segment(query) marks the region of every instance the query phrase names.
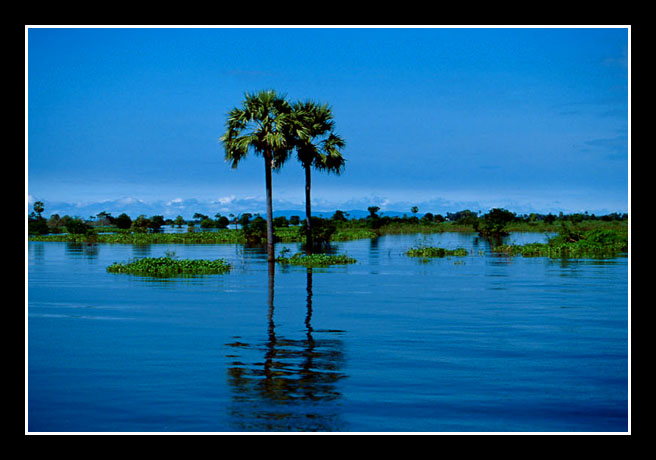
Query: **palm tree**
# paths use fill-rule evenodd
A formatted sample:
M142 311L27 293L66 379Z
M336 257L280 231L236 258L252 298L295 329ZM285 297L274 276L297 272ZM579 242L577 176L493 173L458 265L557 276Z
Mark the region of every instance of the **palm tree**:
M329 106L311 101L293 103L294 115L294 141L297 157L305 171L306 230L306 245L309 253L312 249L311 204L311 168L339 175L343 171L345 160L340 151L345 145L344 140L333 132L334 126L334 120L332 112Z
M345 160L340 151L344 146L344 140L333 132L335 123L332 112L329 106L311 101L293 103L294 115L294 144L298 158L305 171L305 225L307 237L306 244L308 252L312 252L311 197L312 179L311 168L339 175L343 171Z
M224 146L225 152L225 160L231 163L232 168L236 168L240 162L247 154L250 149L258 156L263 156L265 169L267 218L267 251L269 263L274 260L274 246L272 204L272 185L271 172L275 169L279 169L289 156L290 150L288 130L292 108L283 95L279 95L273 90L267 90L257 93L246 93L241 107L232 109L229 113L226 125L227 131L220 139Z

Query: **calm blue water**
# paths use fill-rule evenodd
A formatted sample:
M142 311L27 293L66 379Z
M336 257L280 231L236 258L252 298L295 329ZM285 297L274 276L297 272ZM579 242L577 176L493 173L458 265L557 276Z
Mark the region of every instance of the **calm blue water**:
M558 432L562 431L627 432L628 426L628 258L567 261L490 255L488 245L471 234L448 233L431 235L396 235L337 244L337 251L358 259L358 264L319 269L277 266L271 275L263 251L234 245L80 245L28 242L28 430L67 432L163 431L182 432L288 431L411 432ZM225 258L235 266L230 274L164 281L105 272L107 265L137 257L164 255L169 250L181 258ZM406 257L403 251L420 243L450 248L467 247L471 256L423 261ZM542 234L516 234L508 238L519 243L545 240ZM299 245L282 244L290 248L295 253Z

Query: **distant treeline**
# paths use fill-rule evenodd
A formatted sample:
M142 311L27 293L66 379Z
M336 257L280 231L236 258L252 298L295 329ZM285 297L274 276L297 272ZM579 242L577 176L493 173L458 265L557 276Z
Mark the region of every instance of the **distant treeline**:
M575 224L587 221L620 222L628 220L628 214L619 212L601 215L587 213L555 214L517 214L502 208L495 208L484 214L480 211L476 212L467 209L457 212L435 213L427 212L421 215L417 206L410 208L410 214L397 217L385 216L376 205L368 208L369 215L361 218L351 218L346 211L336 210L330 218L324 219L317 217L312 217L317 232L334 232L335 228L365 228L375 230L387 227L410 225L433 226L443 224L450 224L469 227L473 230L483 233L500 233L511 224L525 224L529 226L569 223ZM73 216L53 214L47 219L43 217L44 206L39 200L33 204L33 210L28 216L28 233L41 235L52 233L90 234L104 227L121 231L139 233L156 233L161 231L162 226L169 225L181 228L187 225L187 231L193 232L196 225L205 228L227 229L232 225L246 232L259 234L264 229L265 221L259 214L244 213L225 216L218 213L211 217L201 213L195 213L190 221L180 216L172 219L159 215L150 216L140 215L133 219L124 212L115 217L104 211L85 219L78 216ZM300 225L301 221L300 216L283 217L274 217L274 227L281 228Z
M428 212L417 218L418 207L411 207L412 216L394 217L383 216L378 214L380 208L376 206L368 207L369 215L365 219L378 220L383 224L402 221L428 223L436 223L449 222L466 225L478 225L486 220L499 219L509 222L543 222L549 224L559 221L566 221L578 223L587 220L618 221L629 219L627 213L615 213L599 216L587 212L567 214L561 212L557 215L551 213L547 214L532 213L528 214L517 214L502 208L495 208L483 215L481 211L475 212L468 209L456 212L448 212L444 215ZM337 211L333 218L342 219L341 211Z

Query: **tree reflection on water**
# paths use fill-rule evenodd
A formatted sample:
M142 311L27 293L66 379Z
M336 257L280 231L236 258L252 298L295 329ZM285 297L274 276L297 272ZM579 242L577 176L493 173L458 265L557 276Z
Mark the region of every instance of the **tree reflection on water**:
M343 341L335 336L343 331L314 331L311 324L312 314L312 269L307 269L307 289L305 327L305 336L301 339L290 339L277 334L274 319L274 286L275 268L274 263L269 263L268 284L268 331L266 340L256 345L240 342L237 336L235 342L227 344L233 353L228 356L233 359L228 368L228 382L233 394L233 404L229 413L238 430L249 431L338 431L342 429L339 414L339 400L341 396L336 383L345 376L340 370L344 362ZM330 338L318 338L317 335L332 334Z

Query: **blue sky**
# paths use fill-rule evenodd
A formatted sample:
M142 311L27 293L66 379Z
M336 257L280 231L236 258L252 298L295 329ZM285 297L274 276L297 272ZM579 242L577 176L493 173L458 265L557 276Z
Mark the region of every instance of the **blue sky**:
M627 212L629 204L629 28L362 28L27 28L27 203L45 201L45 214L111 211L143 212L190 217L195 212L264 212L264 172L262 160L253 156L233 171L224 160L220 142L228 110L241 104L245 93L272 88L293 100L309 98L332 105L337 131L346 141L347 168L342 176L313 174L314 210L363 209L371 205L403 212L417 204L422 212L444 213L468 208L484 212L498 206L517 212ZM294 159L273 177L274 209L303 209L303 173Z

